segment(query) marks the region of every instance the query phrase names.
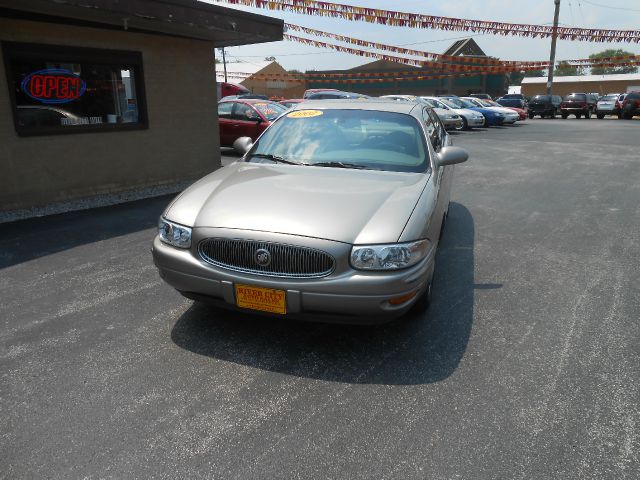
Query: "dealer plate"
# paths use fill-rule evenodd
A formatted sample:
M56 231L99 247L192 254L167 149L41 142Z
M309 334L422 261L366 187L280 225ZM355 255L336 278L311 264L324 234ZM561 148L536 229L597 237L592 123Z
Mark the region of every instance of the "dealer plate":
M286 292L283 290L279 290L240 284L235 284L236 303L237 307L279 314L286 314Z

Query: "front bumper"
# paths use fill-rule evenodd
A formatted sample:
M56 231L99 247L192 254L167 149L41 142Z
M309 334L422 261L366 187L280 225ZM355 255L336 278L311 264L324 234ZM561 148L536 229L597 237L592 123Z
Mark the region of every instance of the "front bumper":
M484 116L479 117L475 117L467 116L465 118L469 127L481 127L485 125L485 120Z
M339 262L335 272L325 277L316 279L281 278L238 272L210 265L199 258L194 247L190 250L180 249L164 244L156 236L152 249L153 260L163 280L188 298L203 300L216 305L248 313L263 313L258 311L243 309L236 306L235 285L240 284L286 291L286 317L305 320L355 324L376 324L391 320L404 314L410 309L424 291L434 267L434 250L419 264L404 270L384 272L366 272L345 268L344 263ZM352 246L314 239L300 239L313 242L315 247L324 242L332 243L334 248L350 251ZM414 297L396 306L389 303L390 299L404 296L416 292Z
M455 119L451 118L446 118L442 121L446 129L452 128L457 129L458 129L462 128L463 124L462 118L458 117L460 118Z

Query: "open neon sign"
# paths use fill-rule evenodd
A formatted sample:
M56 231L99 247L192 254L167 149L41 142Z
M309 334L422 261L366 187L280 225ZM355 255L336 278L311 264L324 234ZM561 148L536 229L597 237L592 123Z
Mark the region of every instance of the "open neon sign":
M32 73L25 77L21 83L21 90L30 97L38 101L48 104L59 104L71 102L81 97L84 93L86 89L86 84L82 78L69 70L61 69L44 69Z

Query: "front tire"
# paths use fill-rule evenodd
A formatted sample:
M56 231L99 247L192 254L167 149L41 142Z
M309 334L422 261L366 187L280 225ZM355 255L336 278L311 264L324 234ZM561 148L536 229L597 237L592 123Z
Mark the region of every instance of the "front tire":
M582 115L580 114L575 114L576 119L580 119Z
M563 120L564 119L566 120L568 117L568 115L563 113L561 116Z
M600 119L604 119L605 115L603 114L597 114L597 118Z

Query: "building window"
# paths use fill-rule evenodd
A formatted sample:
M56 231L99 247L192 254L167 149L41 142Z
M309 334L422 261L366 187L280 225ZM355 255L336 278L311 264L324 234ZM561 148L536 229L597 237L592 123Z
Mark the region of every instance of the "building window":
M16 131L22 136L80 132L92 132L139 129L148 127L145 99L141 53L135 52L3 42L2 47Z

